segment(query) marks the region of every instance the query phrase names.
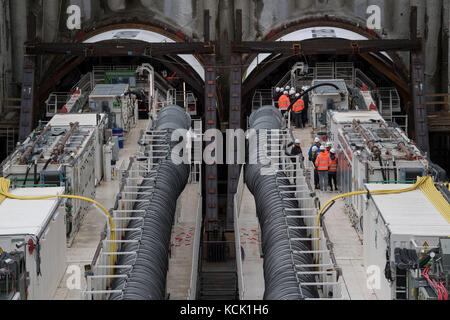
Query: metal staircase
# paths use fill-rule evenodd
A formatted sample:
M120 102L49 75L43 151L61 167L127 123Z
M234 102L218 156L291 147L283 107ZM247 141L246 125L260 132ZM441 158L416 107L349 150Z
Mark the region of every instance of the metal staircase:
M375 91L377 91L379 107L380 112L386 120L389 120L385 118L388 118L392 120L393 113L397 112L401 112L400 98L398 92L395 88L379 88Z
M198 300L239 300L239 297L237 287L237 281L238 281L236 272L222 271L211 271L207 272L202 272L200 275L199 282L200 288L198 296Z
M82 108L87 101L88 97L90 93L94 88L93 77L93 73L90 72L83 75L77 83L71 88L69 92L52 92L49 96L46 102L46 117L50 118L51 117L60 112L60 111L65 105L69 113L73 108L78 109ZM78 91L81 93L79 95L73 94Z

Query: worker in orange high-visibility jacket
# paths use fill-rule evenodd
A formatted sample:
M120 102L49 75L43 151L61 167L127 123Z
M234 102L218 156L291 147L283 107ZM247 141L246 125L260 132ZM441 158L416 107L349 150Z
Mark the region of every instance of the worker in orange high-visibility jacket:
M284 91L282 96L281 94L281 96L278 101L278 105L280 110L283 115L283 117L286 113L290 105L290 100L288 96L288 91Z
M303 99L300 98L300 94L298 92L295 97L297 99L294 103L292 107L293 122L295 126L295 127L300 128L302 127L302 113L305 107Z
M329 154L326 153L326 149L324 145L320 147L320 152L317 157L316 160L315 164L319 174L319 182L321 191L326 192L327 190L328 180L328 176L329 168L331 164L331 160Z
M333 147L330 151L330 155L331 165L330 163L329 169L328 178L331 191L333 191L333 183L334 185L334 191L337 191L337 175L338 161L335 149Z
M329 155L330 155L330 150L332 149L333 145L333 143L331 142L327 142L326 144L326 148L325 153Z

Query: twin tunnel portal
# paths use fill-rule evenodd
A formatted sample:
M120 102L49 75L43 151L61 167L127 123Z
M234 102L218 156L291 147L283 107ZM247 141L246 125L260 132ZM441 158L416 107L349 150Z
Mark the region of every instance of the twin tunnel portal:
M245 120L251 111L251 97L256 88L271 88L294 63L305 60L328 61L341 58L367 65L398 89L410 119L410 134L424 152L430 152L424 86L424 72L422 40L417 37L417 10L411 10L411 34L409 39L397 39L383 40L375 37L373 32L330 19L311 21L297 27L297 31L320 26L349 30L358 36L351 39L339 38L300 38L287 41L275 41L293 29L287 30L264 41L242 41L242 10L236 10L234 40L224 50L229 52L216 52L216 43L210 40L210 26L209 11L204 11L204 42L187 42L154 27L133 24L108 26L86 34L77 42L67 43L37 43L33 28L29 27L28 41L25 45L25 51L19 134L19 140L23 141L41 118L45 99L73 70L98 61L118 61L122 63L149 62L169 71L181 79L196 96L205 132L209 129L246 129ZM220 165L215 163L202 165L203 189L203 228L199 262L198 299L235 299L239 298L235 258L240 252L236 252L234 241L234 219L234 198L242 169L241 165ZM51 69L40 78L37 73L40 56L52 56ZM410 52L411 63L409 75L395 52ZM111 36L113 30L123 33L121 38ZM224 65L223 56L230 57ZM129 30L138 30L140 34L133 33ZM234 149L235 160L238 154ZM28 19L30 25L34 19ZM226 91L229 97L223 96Z

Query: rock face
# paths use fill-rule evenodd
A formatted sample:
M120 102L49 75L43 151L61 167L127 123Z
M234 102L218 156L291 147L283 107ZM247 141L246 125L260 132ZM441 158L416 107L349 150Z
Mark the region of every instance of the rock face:
M211 18L211 40L223 39L225 34L229 42L234 36L233 26L234 10L240 8L243 14L243 40L259 40L281 31L288 25L299 25L302 20L313 18L318 19L338 19L365 27L368 16L367 9L369 5L378 5L381 9L381 19L382 29L376 32L384 38L406 38L409 34L409 23L410 5L417 5L419 13L419 33L425 40L426 84L429 92L447 92L448 78L448 0L442 0L301 0L186 0L182 1L170 0L76 0L57 1L45 0L41 9L34 1L26 0L20 1L0 0L1 15L6 17L0 21L0 30L12 29L11 40L7 39L6 33L1 33L0 43L11 43L10 48L1 48L0 72L8 77L15 87L0 90L1 99L6 96L17 96L20 92L20 84L22 80L23 44L26 38L26 12L31 9L38 13L37 35L48 41L72 41L79 32L69 32L66 27L66 8L72 4L79 5L82 11L82 28L88 32L100 26L125 21L151 24L174 33L180 32L186 39L203 40L203 11L208 8ZM221 45L218 53L227 58L227 45ZM406 66L409 66L408 54L400 55ZM11 63L1 63L1 61L11 61ZM58 17L54 16L59 11Z

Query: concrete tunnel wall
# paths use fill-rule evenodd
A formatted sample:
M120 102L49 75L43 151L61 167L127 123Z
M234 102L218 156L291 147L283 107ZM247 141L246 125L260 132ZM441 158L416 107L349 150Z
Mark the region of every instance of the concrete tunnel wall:
M272 34L280 34L290 26L311 18L330 19L340 19L360 26L362 30L366 28L367 10L368 5L375 4L382 8L382 30L376 32L382 38L407 38L409 34L410 5L417 5L419 17L419 33L424 39L426 85L428 93L448 91L450 70L448 66L449 46L448 34L449 20L449 0L280 0L276 1L270 0L182 0L66 0L62 1L50 0L35 1L27 0L0 0L0 73L1 77L0 90L0 98L20 96L20 85L22 81L23 55L23 43L26 38L27 9L32 9L37 15L37 37L43 41L75 41L80 34L80 30L70 32L66 27L67 14L66 9L71 4L79 5L82 10L82 32L88 32L100 27L117 23L138 21L147 23L173 34L180 32L185 39L198 41L203 39L203 11L209 8L211 19L211 39L232 40L234 32L233 15L235 9L243 9L243 40L261 40ZM219 57L225 64L228 59L227 47L222 42L219 46ZM51 59L45 56L39 69L40 75L48 69ZM408 53L400 54L405 66L410 66Z

